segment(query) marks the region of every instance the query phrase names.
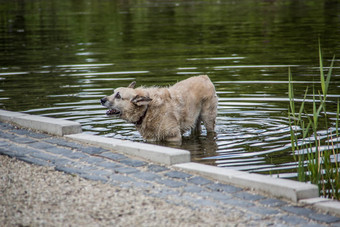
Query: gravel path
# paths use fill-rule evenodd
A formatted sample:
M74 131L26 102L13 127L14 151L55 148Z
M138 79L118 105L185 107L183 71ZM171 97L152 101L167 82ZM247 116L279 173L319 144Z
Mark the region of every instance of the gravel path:
M190 226L219 226L234 225L242 222L247 226L248 220L239 220L245 213L237 212L226 213L222 210L206 207L195 211L187 206L173 205L159 199L147 196L137 189L126 189L98 182L86 180L77 176L69 175L54 170L50 167L35 166L9 157L0 155L0 193L0 219L1 226L80 226L84 225L91 226Z

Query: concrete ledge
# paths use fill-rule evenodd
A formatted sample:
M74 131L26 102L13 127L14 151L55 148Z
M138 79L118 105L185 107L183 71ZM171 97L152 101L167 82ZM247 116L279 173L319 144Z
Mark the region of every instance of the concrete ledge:
M340 202L335 200L323 198L313 198L309 199L305 199L300 201L301 203L310 205L322 211L332 213L338 216L340 216Z
M297 202L302 199L313 198L319 196L318 192L318 188L316 185L308 184L290 180L274 178L269 176L255 174L222 168L195 163L190 162L190 163L179 164L175 165L175 167L202 175L224 183L226 183L238 186L245 188L249 188L269 194L276 197L288 199L294 202Z
M81 124L71 121L61 119L57 119L40 116L31 115L27 114L9 111L4 110L0 110L0 120L9 122L23 127L32 129L44 132L49 134L61 136L69 134L82 133Z
M14 120L16 118L22 117L26 115L28 115L23 113L17 112L8 111L4 110L0 110L0 120L3 121L8 122L15 123Z
M102 147L112 149L127 154L139 157L156 162L168 165L190 162L190 152L183 150L165 147L142 143L121 140L86 134L76 134L72 135L68 135L65 137L78 141L83 142Z

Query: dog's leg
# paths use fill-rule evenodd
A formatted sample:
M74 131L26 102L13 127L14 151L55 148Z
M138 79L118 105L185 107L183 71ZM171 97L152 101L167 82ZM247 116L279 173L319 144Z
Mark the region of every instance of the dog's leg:
M194 129L193 127L191 131L191 135L192 135L196 136L201 134L201 128L202 130L201 123L202 119L201 117L201 113L197 118L196 123L195 121Z
M201 114L202 120L207 130L207 133L214 133L216 117L217 115L217 98L216 96L209 99L205 100L203 104L202 105L202 109Z
M166 141L169 142L177 142L175 143L181 142L182 138L181 134L179 133L175 136L166 138Z

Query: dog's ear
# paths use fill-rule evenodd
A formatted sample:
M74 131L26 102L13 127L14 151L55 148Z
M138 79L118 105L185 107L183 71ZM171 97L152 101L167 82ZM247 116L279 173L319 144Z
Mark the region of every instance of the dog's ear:
M133 83L132 81L128 87L129 88L134 88L136 84L136 81L133 81Z
M131 102L136 105L138 106L147 105L152 101L152 99L148 97L137 95L132 99L131 98Z

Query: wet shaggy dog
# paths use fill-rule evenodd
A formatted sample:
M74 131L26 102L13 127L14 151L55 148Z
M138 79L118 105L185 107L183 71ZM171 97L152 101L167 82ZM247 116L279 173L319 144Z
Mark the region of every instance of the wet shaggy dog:
M137 82L133 82L127 87L122 87L116 88L111 96L107 96L101 99L102 105L108 108L107 115L114 115L134 124L144 139L148 141L181 141L183 133L191 129L196 132L201 132L201 122L203 122L206 128L208 134L214 133L215 123L217 112L217 97L215 87L207 75L192 77L177 83L170 87L166 87L162 88L158 87L142 87L134 88Z

